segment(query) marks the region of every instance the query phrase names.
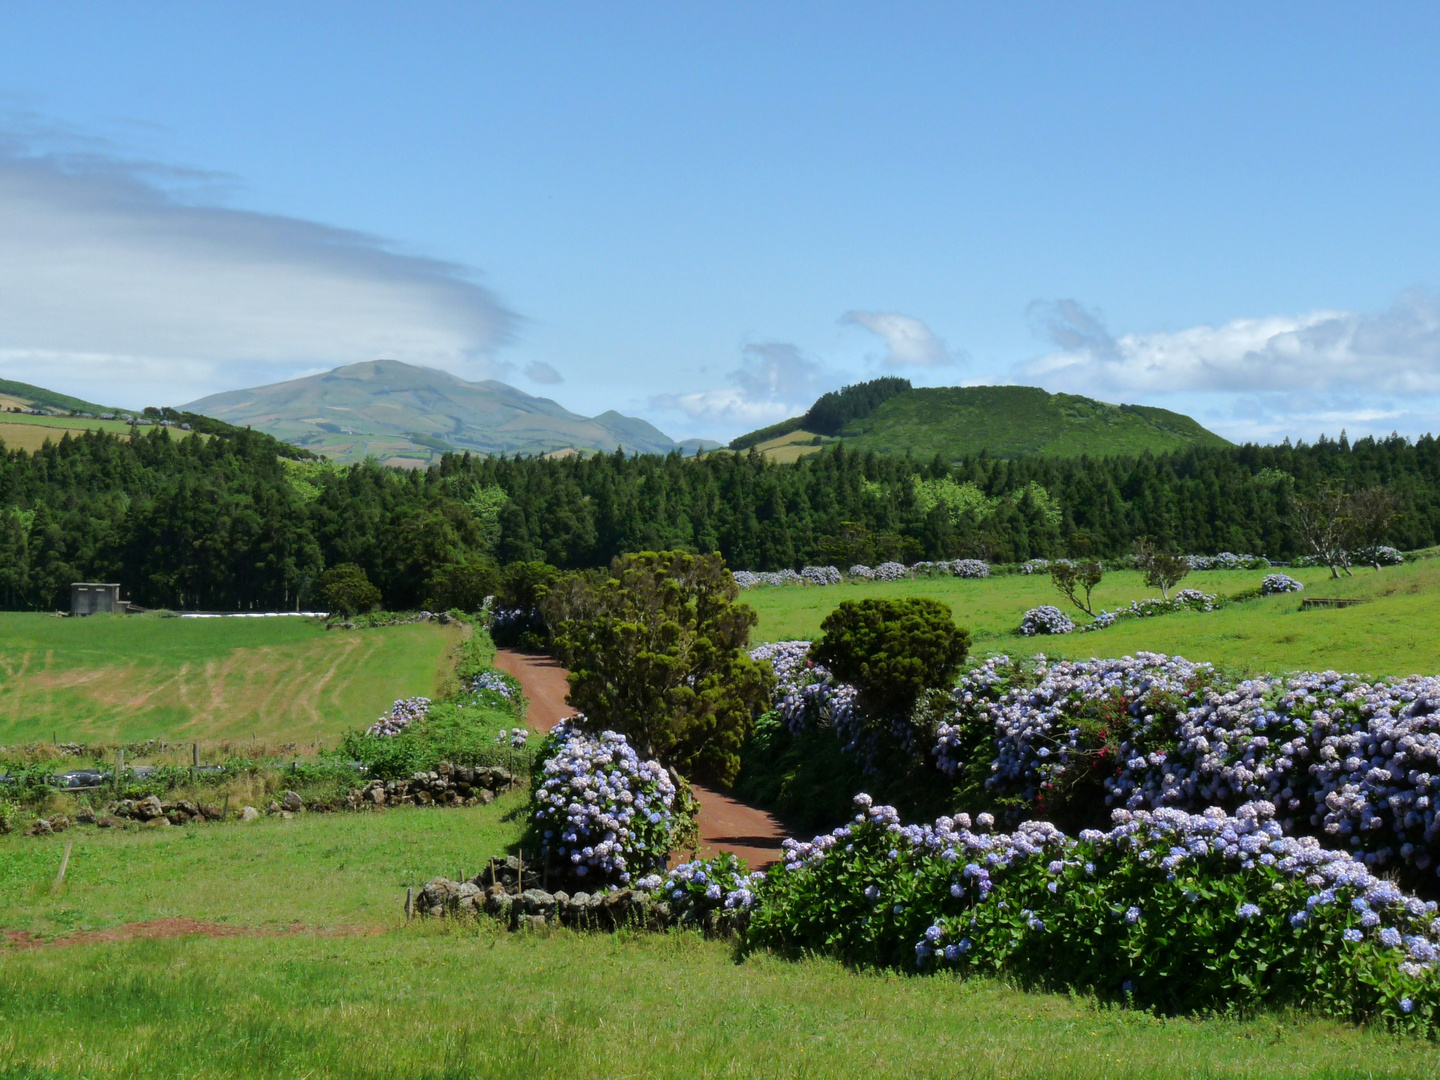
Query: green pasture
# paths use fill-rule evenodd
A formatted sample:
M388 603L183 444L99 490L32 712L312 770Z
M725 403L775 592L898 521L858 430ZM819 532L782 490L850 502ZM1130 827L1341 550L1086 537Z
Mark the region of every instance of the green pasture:
M129 742L158 738L179 742L250 738L298 744L336 738L346 730L372 721L400 697L434 693L451 671L450 657L459 639L458 628L425 623L347 631L327 631L315 621L298 618L246 619L195 619L100 615L80 619L29 613L0 613L0 746L34 741Z
M1377 571L1358 567L1353 577L1332 581L1328 568L1284 570L1307 586L1304 593L1242 601L1208 613L1182 613L1122 622L1092 634L1023 638L1014 632L1026 609L1049 603L1067 611L1080 624L1089 620L1059 594L1046 574L998 576L986 579L933 578L826 586L758 587L742 596L760 615L752 640L818 639L823 618L843 600L876 597L927 596L947 603L972 635L975 654L1045 655L1072 658L1125 655L1144 650L1175 654L1245 672L1333 669L1381 675L1440 672L1440 560L1427 559ZM1096 610L1126 606L1133 600L1159 595L1137 571L1108 571L1092 597ZM1267 571L1201 571L1190 574L1180 585L1227 597L1258 586ZM1368 601L1355 607L1300 612L1300 599L1314 596L1355 597Z
M1081 1077L1425 1077L1440 1074L1440 1046L1293 1014L1180 1021L1099 1005L1084 996L1024 992L992 980L850 970L831 961L736 955L731 946L689 934L504 933L485 921L450 924L402 919L403 889L437 874L471 872L518 835L514 796L485 808L326 815L129 832L69 831L53 838L0 838L0 1077L485 1077ZM142 937L166 918L202 920L216 936ZM52 886L65 844L75 841L64 884Z

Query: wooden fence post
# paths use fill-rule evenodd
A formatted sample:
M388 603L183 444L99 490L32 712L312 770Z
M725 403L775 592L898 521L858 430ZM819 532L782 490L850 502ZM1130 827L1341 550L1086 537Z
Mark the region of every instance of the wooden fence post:
M192 743L192 764L190 772L190 782L193 787L196 783L197 772L199 763L198 743Z
M407 887L405 906L406 919L407 923L413 918L413 888Z
M73 839L67 841L64 851L61 865L52 889L58 890L62 884L68 867L68 862L71 854L73 843Z

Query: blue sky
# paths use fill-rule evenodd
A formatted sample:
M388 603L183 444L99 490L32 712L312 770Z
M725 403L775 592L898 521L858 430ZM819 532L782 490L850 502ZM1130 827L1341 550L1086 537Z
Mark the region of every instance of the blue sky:
M672 435L726 438L801 410L821 391L876 374L905 374L918 384L1015 382L1179 409L1234 439L1440 430L1440 64L1440 6L1395 4L742 4L81 5L0 3L0 374L119 404L171 403L386 355L514 384L587 414L613 408L648 418Z

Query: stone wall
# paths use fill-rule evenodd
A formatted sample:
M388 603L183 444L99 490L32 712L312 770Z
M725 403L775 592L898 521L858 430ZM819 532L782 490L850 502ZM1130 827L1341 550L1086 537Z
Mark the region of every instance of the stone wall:
M515 777L505 768L457 766L441 762L434 771L414 773L408 780L373 781L347 796L347 801L353 808L412 805L469 806L491 803L497 795L519 786Z
M511 930L562 926L576 929L608 931L624 927L659 931L682 926L697 927L712 935L731 936L742 930L747 914L739 911L696 912L687 907L677 909L661 895L623 888L591 893L548 892L542 885L543 875L526 862L522 882L520 860L512 855L503 861L495 860L473 878L461 882L437 877L426 884L415 899L415 913L425 917L489 916Z

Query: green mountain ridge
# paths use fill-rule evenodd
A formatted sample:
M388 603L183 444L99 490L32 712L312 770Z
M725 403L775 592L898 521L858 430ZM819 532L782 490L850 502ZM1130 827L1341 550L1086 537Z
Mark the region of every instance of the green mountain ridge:
M836 437L850 449L954 460L985 451L996 457L1047 456L1106 456L1164 452L1192 446L1227 446L1231 444L1186 415L1157 407L1106 403L1078 395L1048 392L1040 388L1016 385L908 389L888 397L869 412L846 422ZM814 434L802 427L803 417L737 439L731 446L740 449L753 445L787 459L812 450L805 438ZM813 449L837 439L816 437Z
M591 418L570 412L551 399L535 397L496 380L471 383L449 373L388 360L352 364L322 374L276 384L208 396L183 407L187 410L255 429L344 463L373 456L390 464L424 466L448 451L537 455L569 450L588 452L669 453L683 447L645 421L610 411Z

